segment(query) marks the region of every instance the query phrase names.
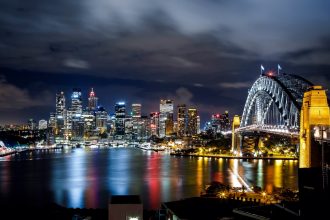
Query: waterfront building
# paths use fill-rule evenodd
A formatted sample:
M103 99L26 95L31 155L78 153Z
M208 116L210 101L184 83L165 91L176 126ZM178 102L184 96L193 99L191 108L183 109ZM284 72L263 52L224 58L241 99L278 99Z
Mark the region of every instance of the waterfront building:
M173 100L162 100L164 99L160 100L160 107L159 126L159 135L160 137L164 137L168 134L169 134L173 133Z

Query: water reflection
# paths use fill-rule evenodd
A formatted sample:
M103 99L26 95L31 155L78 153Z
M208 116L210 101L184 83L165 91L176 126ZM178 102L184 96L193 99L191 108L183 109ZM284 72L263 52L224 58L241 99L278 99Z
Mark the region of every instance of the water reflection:
M139 149L129 148L109 149L87 151L83 149L77 149L70 151L63 151L35 153L7 158L0 162L0 205L8 202L8 197L15 201L43 203L48 202L55 202L66 207L81 208L105 208L110 195L119 194L140 194L146 208L156 209L163 202L181 199L186 197L199 196L204 187L212 181L216 181L238 187L244 185L248 189L255 184L270 192L279 187L297 188L297 161L265 160L249 160L229 159L174 157L167 154L152 152L146 152Z

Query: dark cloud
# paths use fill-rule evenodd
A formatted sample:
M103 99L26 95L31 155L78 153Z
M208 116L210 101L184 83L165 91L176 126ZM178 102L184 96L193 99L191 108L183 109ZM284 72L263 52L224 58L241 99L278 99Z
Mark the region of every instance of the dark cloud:
M105 104L110 107L116 99L144 102L147 110L157 110L159 98L170 96L179 100L185 100L200 109L205 115L229 109L234 114L241 114L247 90L259 75L259 67L261 63L268 69L274 69L280 62L284 71L301 75L328 88L330 65L330 5L329 1L291 0L268 1L256 0L246 1L181 0L155 1L143 0L117 0L73 1L59 0L55 2L47 0L2 0L0 4L0 74L5 75L7 80L1 85L15 90L25 106L31 100L30 108L36 108L39 99L31 99L37 85L51 94L62 88L70 93L70 88L80 86L85 88L98 87L100 96L106 93ZM16 107L21 105L13 102Z

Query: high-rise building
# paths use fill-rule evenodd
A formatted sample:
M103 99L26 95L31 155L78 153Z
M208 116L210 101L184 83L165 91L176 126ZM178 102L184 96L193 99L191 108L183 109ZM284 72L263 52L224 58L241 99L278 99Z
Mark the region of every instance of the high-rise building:
M89 94L88 103L88 107L86 108L90 111L94 111L97 110L98 102L98 98L97 98L95 93L93 89L94 88L92 88Z
M48 126L52 128L55 129L56 123L56 117L54 112L51 112L50 115L48 124L50 125Z
M38 129L41 130L47 129L48 125L47 127L47 121L43 119L41 119L40 121L39 119Z
M65 98L64 93L62 90L61 92L56 94L56 116L60 116L58 115L64 116L63 113L64 115L65 105L66 107L65 102Z
M201 133L200 126L200 117L198 114L197 119L197 134L200 134Z
M136 104L132 104L132 118L141 118L141 104L140 104L134 103Z
M122 136L125 135L125 123L126 111L126 107L125 102L117 102L115 106L115 124L116 130L115 134L118 136Z
M108 114L106 111L103 107L99 107L95 113L95 115L96 129L98 129L102 134L105 130L106 131L107 126Z
M66 105L65 96L63 91L59 92L61 93L56 93L56 103L55 122L55 135L60 136L62 136L64 133L65 128L66 124Z
M173 100L160 100L160 109L159 128L159 135L160 137L164 137L168 134L171 134L173 131Z
M184 104L177 106L178 110L177 119L177 135L180 137L184 136L186 133L186 105Z
M158 112L151 112L150 115L150 129L151 135L154 135L159 136L159 117L160 113Z
M73 117L77 117L82 114L82 96L81 89L77 88L74 88L71 97L71 109Z
M195 108L189 108L188 111L188 117L187 130L187 134L190 136L192 136L197 134L197 109Z

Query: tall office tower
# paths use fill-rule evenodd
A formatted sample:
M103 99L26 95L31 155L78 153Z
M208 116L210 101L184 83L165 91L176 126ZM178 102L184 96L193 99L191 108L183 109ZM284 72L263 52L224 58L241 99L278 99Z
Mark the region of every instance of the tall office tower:
M92 88L89 94L88 103L88 105L87 110L92 111L93 111L97 110L98 100L98 98L97 98L93 89L94 88Z
M60 93L56 93L56 116L60 116L58 115L64 116L63 113L64 115L65 105L65 98L64 93L62 90Z
M99 107L95 113L95 117L96 129L97 129L102 133L106 131L107 127L108 114L106 110L105 111L104 107Z
M167 133L168 134L169 134L173 132L173 100L160 100L160 108L159 127L159 136L161 137L165 137Z
M223 115L222 113L221 120L221 131L226 131L231 130L231 125L228 111L224 111L226 112Z
M138 124L137 135L138 140L147 140L151 135L151 130L150 121L148 117L146 116L141 116L140 120Z
M200 134L201 133L200 126L200 117L198 114L197 119L197 134Z
M95 128L95 118L94 113L93 113L89 111L84 111L82 115L81 119L84 123L84 138L87 139L91 136L93 136L93 132Z
M81 89L77 88L74 88L71 97L71 109L73 117L78 116L82 114L82 98Z
M141 120L141 104L135 103L136 104L132 104L132 110L131 117L132 115L131 121L131 125L132 125L130 133L131 133L132 139L138 139L141 128L140 124ZM125 127L126 129L126 126ZM127 132L126 133L127 135Z
M178 137L183 137L185 135L186 131L186 105L184 104L177 106L178 110L177 119L177 133Z
M150 115L150 131L151 135L154 135L159 136L159 114L160 116L159 112L151 112Z
M218 114L213 114L211 118L211 129L212 129L214 134L217 133L219 133L221 130L221 119L222 121L221 117L222 118L221 114L216 113Z
M141 118L141 104L132 104L132 118Z
M125 135L125 123L126 111L125 102L117 102L115 106L115 124L116 130L115 134L118 136L122 136Z
M59 92L61 93L56 93L56 103L55 122L55 135L60 136L62 136L64 133L66 122L66 105L65 96L63 91Z
M188 111L188 119L187 130L187 134L190 136L196 135L197 133L197 109L195 108L189 108Z
M56 117L54 112L51 112L50 115L48 124L50 125L48 126L52 128L55 129L56 123Z

